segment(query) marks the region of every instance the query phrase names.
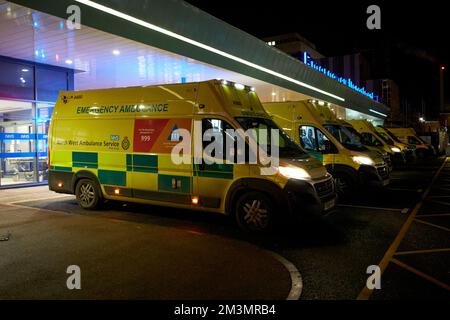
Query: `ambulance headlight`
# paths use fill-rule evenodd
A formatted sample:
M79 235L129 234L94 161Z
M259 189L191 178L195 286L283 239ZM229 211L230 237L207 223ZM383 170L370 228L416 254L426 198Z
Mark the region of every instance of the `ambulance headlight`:
M401 152L400 148L396 147L391 147L391 150L396 153L397 153Z
M280 166L279 169L280 174L287 178L297 179L302 180L310 179L311 177L306 170L296 167L288 167Z
M353 161L359 164L364 165L373 165L374 163L374 161L370 158L366 156L355 156L351 159L353 159Z

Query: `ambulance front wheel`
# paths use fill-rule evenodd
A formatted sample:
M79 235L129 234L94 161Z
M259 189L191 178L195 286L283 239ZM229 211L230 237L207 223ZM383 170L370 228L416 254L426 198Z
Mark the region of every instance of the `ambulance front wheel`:
M101 202L101 196L100 191L96 184L93 180L87 179L81 179L76 186L75 194L79 205L84 209L91 210L97 209Z
M335 187L336 192L340 198L344 198L349 196L350 192L354 189L354 183L350 176L344 173L335 173L333 177L334 177Z
M255 191L251 191L240 196L236 203L235 211L235 215L237 223L244 231L258 233L266 232L272 227L274 218L273 216L274 210L273 203L267 195L263 193Z

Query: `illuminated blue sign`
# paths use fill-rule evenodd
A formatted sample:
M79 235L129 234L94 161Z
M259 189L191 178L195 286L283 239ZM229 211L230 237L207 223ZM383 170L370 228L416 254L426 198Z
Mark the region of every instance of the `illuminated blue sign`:
M303 52L303 62L307 65L320 72L333 79L366 96L379 102L379 96L374 94L373 92L367 91L364 87L360 87L355 84L351 79L342 77L337 75L331 71L321 66L315 62L307 52Z
M44 134L16 133L0 133L0 140L36 140L36 138L39 140L47 140L48 138L48 134Z

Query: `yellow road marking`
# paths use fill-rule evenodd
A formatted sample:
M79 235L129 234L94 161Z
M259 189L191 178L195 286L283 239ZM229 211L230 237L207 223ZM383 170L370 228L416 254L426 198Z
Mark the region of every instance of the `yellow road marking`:
M394 240L386 252L384 256L378 265L382 275L398 248L400 244L410 227L415 217L423 204L424 199L425 199L430 191L432 186L436 180L441 171L444 167L447 162L447 157L441 166L437 171L434 176L425 192L422 195L421 199L414 208L405 222ZM364 287L358 296L356 300L368 300L374 291L366 286Z
M424 221L420 219L415 218L415 221L419 222L423 224L428 225L433 227L438 228L442 230L450 232L450 229L442 226L427 222L428 221Z
M449 252L450 250L450 248L441 248L439 249L428 249L420 250L404 251L396 252L395 255L404 255L419 254L434 253L445 252Z
M446 290L450 291L450 286L426 274L402 262L394 258L390 261L401 267L411 272L428 281L433 283L438 286Z

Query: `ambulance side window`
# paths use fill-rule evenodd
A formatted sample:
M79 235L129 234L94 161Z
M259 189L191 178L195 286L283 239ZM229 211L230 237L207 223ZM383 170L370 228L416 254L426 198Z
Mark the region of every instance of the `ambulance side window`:
M230 138L226 130L229 129L235 129L228 123L220 119L202 119L202 124L203 150L212 143L215 143L218 147L213 150L211 156L215 158L225 160L226 158L226 146L227 136L229 140ZM220 140L216 141L216 138Z
M311 126L300 126L299 131L300 129L300 140L302 145L306 150L313 151L318 151L317 145L316 132L315 128Z
M319 151L323 153L334 153L335 151L334 145L332 145L331 141L318 129L316 129L317 133L317 139L318 143Z
M362 133L363 141L366 144L370 146L382 146L382 144L375 136L370 133Z
M299 131L300 129L300 140L302 145L307 151L311 151L320 152L324 154L335 153L338 151L327 137L321 130L316 128L312 126L300 126Z
M408 144L411 144L416 145L421 144L419 140L413 136L408 136L407 138Z

